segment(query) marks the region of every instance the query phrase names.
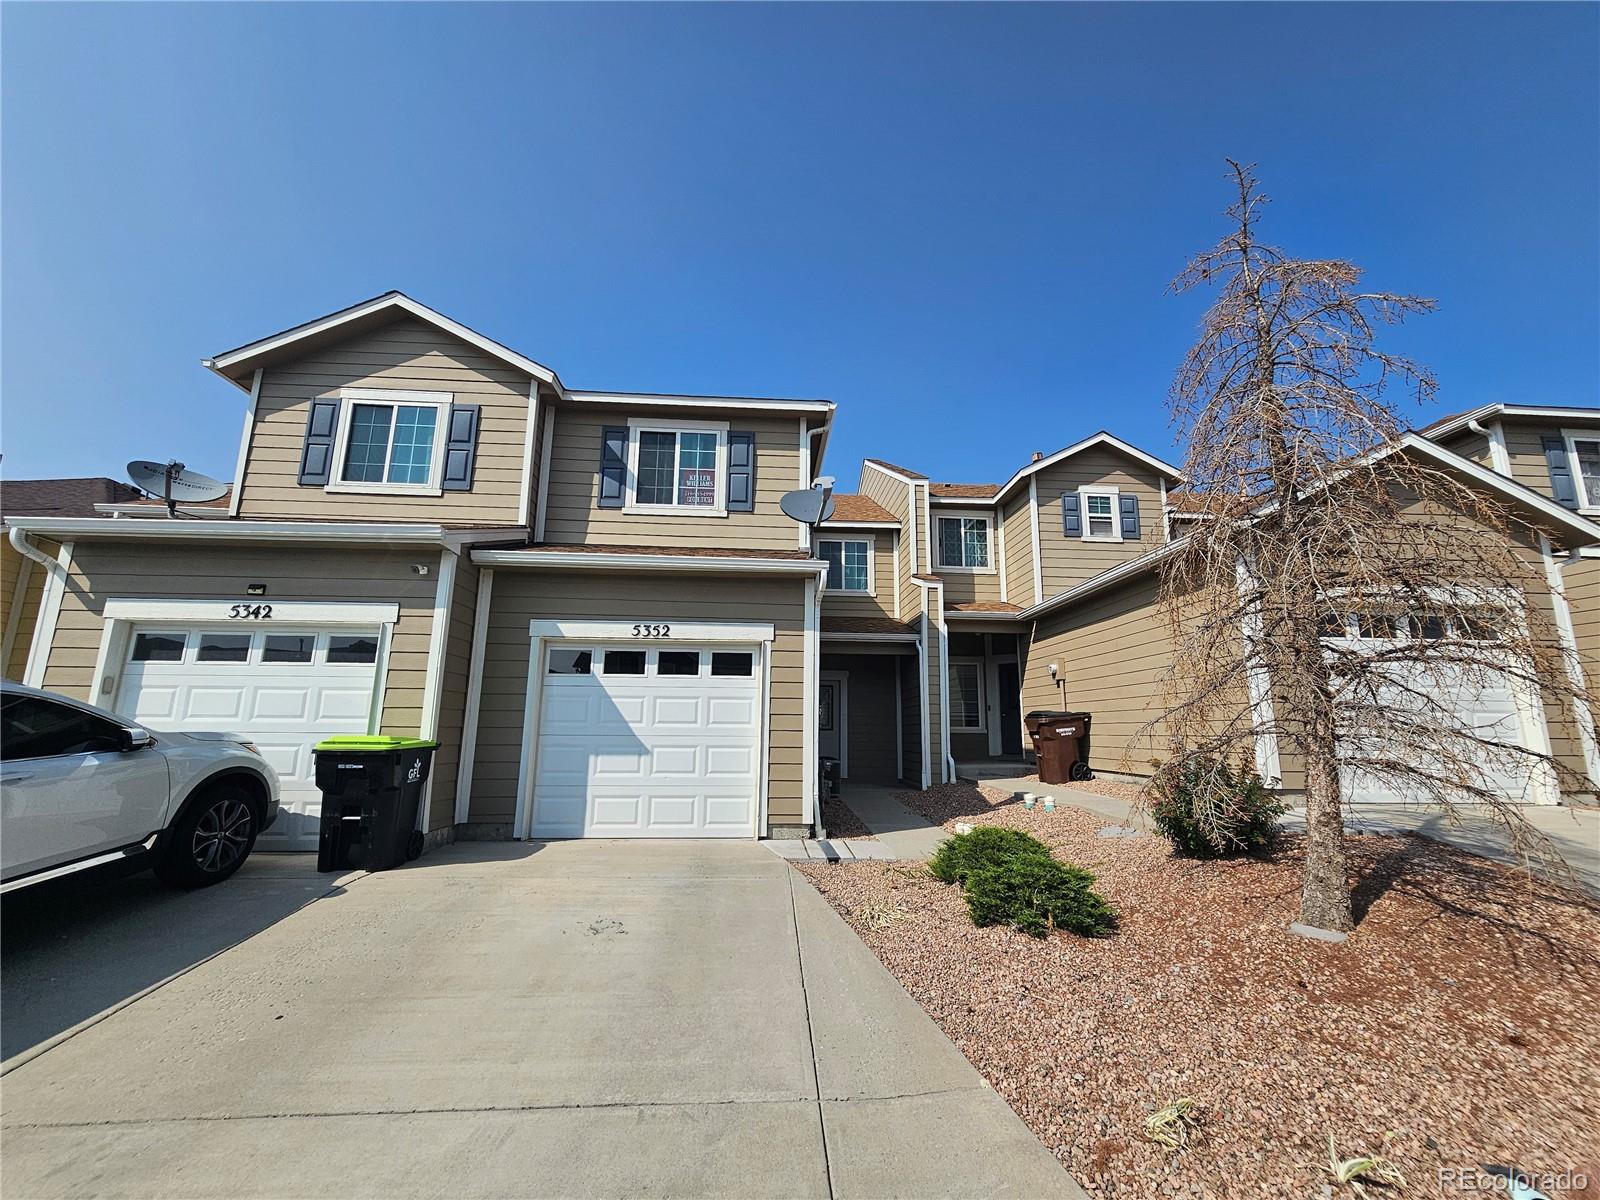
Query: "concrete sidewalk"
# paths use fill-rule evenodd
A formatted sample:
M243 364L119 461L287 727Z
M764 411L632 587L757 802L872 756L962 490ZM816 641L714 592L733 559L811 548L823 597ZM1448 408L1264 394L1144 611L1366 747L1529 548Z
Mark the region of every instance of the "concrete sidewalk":
M396 871L351 877L332 887L305 860L264 860L321 898L276 914L229 949L180 921L201 898L220 909L253 901L235 881L190 896L152 891L119 915L77 905L78 934L6 948L3 1005L40 1031L58 981L95 976L109 921L120 938L184 945L189 968L11 1060L0 1093L8 1196L240 1197L579 1196L1083 1196L1068 1175L819 895L785 863L754 842L598 842L457 844ZM143 980L121 969L91 994L101 1001Z
M948 835L945 830L907 808L895 798L906 787L847 782L842 790L841 799L871 831L875 838L888 847L896 859L915 860L928 860Z

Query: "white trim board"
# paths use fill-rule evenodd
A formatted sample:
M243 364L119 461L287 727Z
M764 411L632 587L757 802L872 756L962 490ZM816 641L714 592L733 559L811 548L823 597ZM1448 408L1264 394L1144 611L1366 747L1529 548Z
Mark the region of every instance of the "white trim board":
M1147 453L1106 431L1101 431L1091 436L1051 454L1018 470L1000 489L991 502L997 505L1024 479L1030 479L1040 471L1076 454L1100 445L1109 446L1133 458L1176 482L1184 477L1176 466Z
M254 424L264 372L264 368L257 367L253 374L237 458L228 511L230 517L238 517L242 498L242 490L249 450L253 439Z
M535 618L529 622L529 637L551 640L572 640L661 644L673 642L726 643L772 642L776 628L772 623L723 621L719 620L638 622L622 619L594 619L586 618L553 620ZM641 636L636 631L644 625L670 626L669 636Z
M476 550L471 555L474 564L529 569L543 568L690 572L822 575L827 566L819 560L801 559L763 559L686 555L655 555L507 550Z
M441 552L431 621L428 652L419 725L419 738L437 741L439 732L439 721L444 681L444 669L448 639L450 611L452 607L458 555L448 549ZM431 799L437 772L430 771L418 809L416 829L425 833L429 831L431 818Z
M60 544L56 559L57 567L49 572L44 586L24 674L23 682L29 686L42 687L55 637L67 579L70 574L74 542L65 541Z
M307 339L392 308L406 313L462 340L495 358L559 388L561 382L552 370L465 326L398 291L390 292L203 360L202 365L241 387L226 369L253 358L275 352Z
M594 392L564 389L565 398L575 403L621 405L635 407L655 407L724 409L831 414L837 406L831 401L819 400L634 393Z
M398 621L399 603L351 601L278 601L263 597L211 600L115 597L104 601L103 619L191 623L216 622L245 628L283 624L346 625L372 625ZM229 609L242 605L254 606L271 605L273 616L268 619L237 619L230 616Z

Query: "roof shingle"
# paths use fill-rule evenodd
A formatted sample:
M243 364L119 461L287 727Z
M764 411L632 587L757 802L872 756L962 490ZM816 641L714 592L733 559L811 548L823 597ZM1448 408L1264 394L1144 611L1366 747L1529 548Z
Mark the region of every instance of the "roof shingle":
M931 495L956 498L988 499L997 495L1000 489L999 484L976 484L932 482L929 486Z
M0 514L8 516L93 517L97 515L95 504L127 501L139 498L142 494L131 485L106 477L66 478L23 480L7 480L0 484Z
M834 511L828 520L838 522L875 522L898 524L898 519L891 513L869 497L858 494L841 494L835 493L832 498L835 506Z

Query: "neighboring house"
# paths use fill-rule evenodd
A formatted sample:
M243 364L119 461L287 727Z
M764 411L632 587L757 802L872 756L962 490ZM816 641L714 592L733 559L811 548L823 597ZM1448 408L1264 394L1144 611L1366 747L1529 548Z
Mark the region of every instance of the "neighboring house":
M957 762L1021 758L1025 709L1062 706L1095 710L1096 765L1114 771L1161 664L1147 629L1071 642L1084 622L1149 618L1145 564L1168 543L1175 467L1105 432L1029 461L1002 484L947 484L873 458L814 535L781 513L779 498L819 476L835 411L830 401L593 392L569 389L551 369L395 292L206 359L205 365L249 397L232 489L226 497L167 516L160 502L105 493L70 511L5 514L38 591L7 611L7 673L163 727L246 730L281 773L284 813L263 846L313 848L318 808L310 746L329 733L417 734L440 741L420 822L432 844L456 837L796 837L817 827L819 756L838 757L848 779L925 786L954 778ZM6 596L25 596L8 558Z
M9 517L93 517L103 505L132 501L143 495L133 485L104 477L0 481L0 609L0 675L17 680L25 675L47 574L10 542ZM41 539L38 547L49 555L55 555L60 547Z

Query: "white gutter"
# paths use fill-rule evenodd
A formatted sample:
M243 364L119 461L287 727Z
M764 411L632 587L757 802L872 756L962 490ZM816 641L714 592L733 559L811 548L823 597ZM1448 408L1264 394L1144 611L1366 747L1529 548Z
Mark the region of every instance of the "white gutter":
M683 555L615 554L574 552L536 552L512 550L475 550L470 556L475 565L494 567L623 570L726 573L792 574L820 576L826 572L827 563L813 559L776 559Z
M438 525L232 520L226 522L175 520L168 518L76 518L8 517L12 529L62 538L136 538L170 540L197 540L209 542L292 541L345 543L360 542L383 544L410 543L436 544L458 547L484 541L520 539L526 536L525 528L450 530Z
M657 407L719 408L801 413L831 414L836 408L834 402L823 400L788 400L768 398L668 394L587 392L568 389L564 394L569 401L576 403Z

